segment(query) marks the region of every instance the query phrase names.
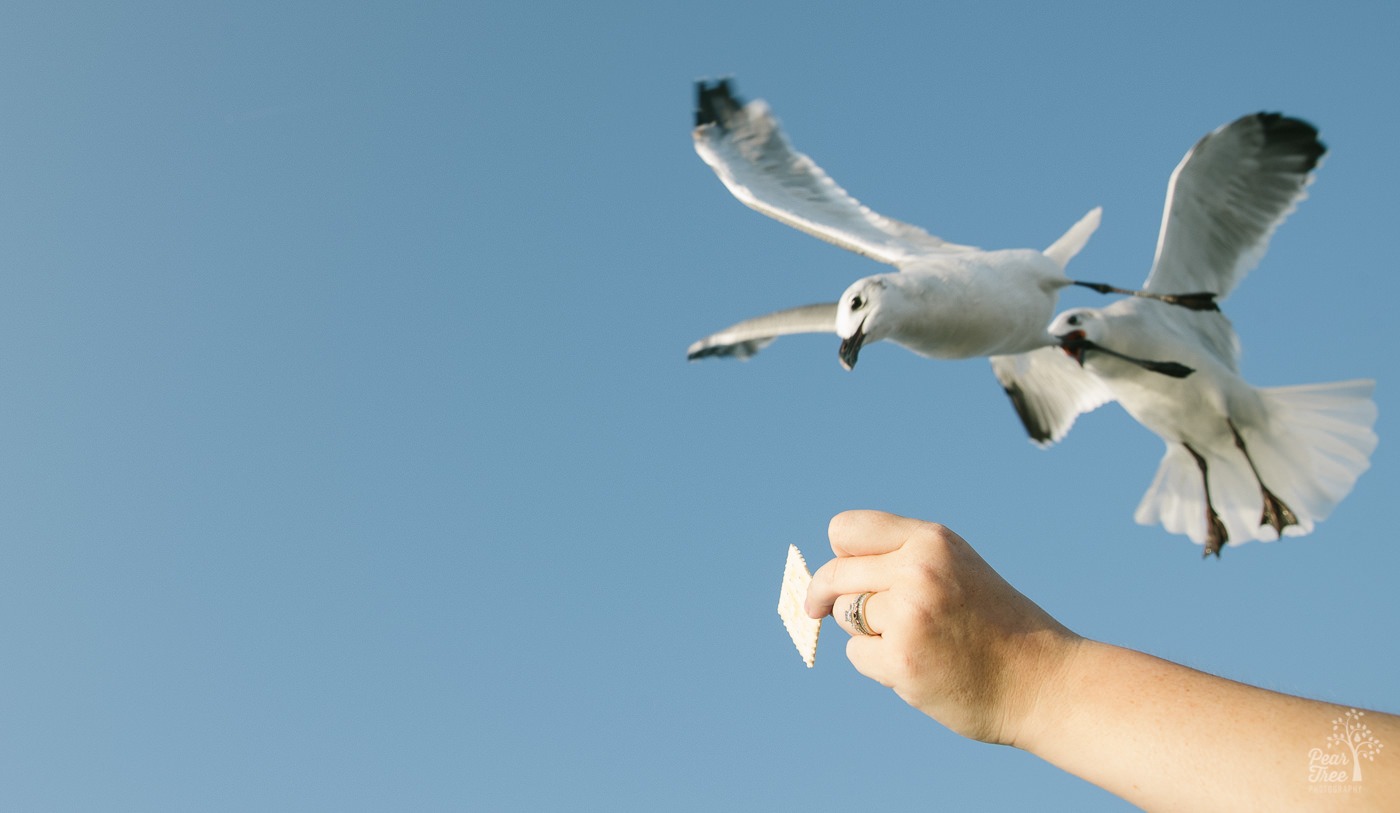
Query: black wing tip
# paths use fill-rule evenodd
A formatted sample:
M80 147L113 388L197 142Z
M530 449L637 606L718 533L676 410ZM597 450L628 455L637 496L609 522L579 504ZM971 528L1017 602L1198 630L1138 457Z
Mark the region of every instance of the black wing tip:
M730 344L720 344L704 346L687 352L687 360L691 362L706 358L737 358L741 360L746 360L755 354L759 349L756 342L747 341Z
M732 115L742 107L742 101L734 94L731 78L725 77L713 82L703 79L696 81L696 99L695 122L696 127L712 124L717 124L724 128Z
M1013 383L1003 387L1031 440L1039 445L1044 446L1053 442L1053 436L1051 430L1039 421L1025 395L1024 391L1017 385Z
M1278 112L1261 112L1254 115L1263 130L1266 148L1277 150L1304 157L1304 172L1312 171L1327 151L1327 147L1319 138L1319 130L1308 121Z

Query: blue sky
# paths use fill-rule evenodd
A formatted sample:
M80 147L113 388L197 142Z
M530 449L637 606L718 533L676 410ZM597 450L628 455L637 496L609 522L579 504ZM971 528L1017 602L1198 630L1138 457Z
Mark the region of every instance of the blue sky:
M802 666L773 610L788 543L824 562L828 517L847 507L879 508L945 522L964 535L1012 582L1076 631L1280 690L1395 711L1400 558L1394 525L1395 254L1400 10L1383 3L986 4L713 2L584 4L20 4L0 24L0 808L17 810L754 809L1125 809L1120 801L1025 754L960 740L853 671L830 625L812 671ZM771 222L734 201L690 148L693 80L724 75L770 103L796 144L867 205L961 244L1042 248L1096 204L1105 223L1072 267L1078 277L1134 285L1147 275L1169 171L1201 134L1244 113L1274 109L1314 121L1331 150L1310 195L1227 306L1244 343L1244 375L1261 386L1375 377L1381 444L1353 493L1311 537L1230 549L1208 562L1188 540L1131 522L1162 445L1113 406L1085 417L1056 449L1032 448L983 361L932 363L890 345L871 346L847 374L831 337L789 337L750 362L685 363L688 343L741 317L832 297L879 266ZM1103 302L1072 291L1062 306Z

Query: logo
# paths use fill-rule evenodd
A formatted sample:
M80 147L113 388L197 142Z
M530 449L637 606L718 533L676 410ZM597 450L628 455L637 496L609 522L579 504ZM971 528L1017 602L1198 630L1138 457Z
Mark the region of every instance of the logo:
M1314 791L1336 793L1359 792L1364 778L1362 762L1373 762L1384 746L1363 720L1366 712L1352 709L1332 721L1332 733L1325 738L1325 748L1312 748L1308 755L1308 779Z

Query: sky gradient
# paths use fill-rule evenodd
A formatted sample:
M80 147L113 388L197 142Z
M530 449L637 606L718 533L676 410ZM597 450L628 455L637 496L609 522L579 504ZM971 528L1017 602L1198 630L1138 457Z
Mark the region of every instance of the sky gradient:
M961 740L852 670L829 623L812 670L804 668L774 611L788 543L825 562L827 520L843 508L877 508L948 523L1022 591L1077 632L1283 691L1397 712L1400 549L1391 512L1400 484L1393 448L1397 273L1395 255L1400 9L1383 3L1004 4L642 3L591 4L18 4L0 25L0 682L0 809L39 811L325 811L509 809L1125 810L1124 803L1023 753ZM1186 539L1131 521L1163 445L1112 405L1083 418L1059 447L1033 448L984 361L930 362L887 343L867 347L855 372L840 369L834 336L787 337L751 361L684 361L690 342L746 316L827 299L881 266L803 235L739 205L692 151L694 80L722 76L770 104L794 142L866 205L952 241L989 248L1044 247L1096 204L1104 224L1069 268L1077 277L1134 286L1147 276L1169 172L1200 135L1245 113L1274 109L1316 123L1330 151L1307 200L1277 234L1264 261L1224 304L1244 343L1243 375L1261 387L1375 377L1381 443L1352 495L1309 537L1229 549L1210 562ZM1061 307L1107 301L1073 290Z

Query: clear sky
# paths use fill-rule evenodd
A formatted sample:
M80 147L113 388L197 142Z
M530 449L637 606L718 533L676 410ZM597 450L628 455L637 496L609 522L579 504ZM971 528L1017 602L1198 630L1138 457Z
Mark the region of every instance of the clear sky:
M14 3L0 23L0 809L35 811L328 811L510 809L1122 810L1124 803L1023 753L961 740L853 671L830 624L812 671L803 666L773 610L788 543L825 562L827 519L846 507L879 508L944 522L964 535L1014 584L1075 630L1264 686L1355 705L1400 710L1396 435L1397 158L1400 10L1392 3L719 3ZM1149 270L1168 174L1196 138L1243 113L1275 109L1315 122L1331 150L1305 202L1227 306L1244 343L1244 375L1261 386L1375 377L1381 444L1353 493L1311 537L1233 548L1209 562L1190 541L1131 521L1163 446L1114 406L1087 416L1051 451L1031 446L984 361L933 362L881 343L843 372L834 336L788 337L749 362L685 362L689 342L748 315L833 298L851 281L884 268L784 227L735 202L691 149L692 82L722 75L770 103L796 144L867 205L960 244L1042 248L1096 204L1105 223L1071 268L1079 277L1136 285ZM1103 304L1094 293L1069 292L1061 305Z

